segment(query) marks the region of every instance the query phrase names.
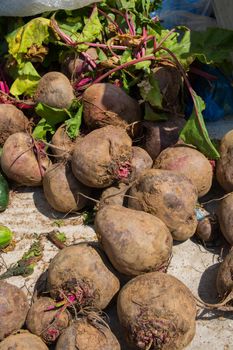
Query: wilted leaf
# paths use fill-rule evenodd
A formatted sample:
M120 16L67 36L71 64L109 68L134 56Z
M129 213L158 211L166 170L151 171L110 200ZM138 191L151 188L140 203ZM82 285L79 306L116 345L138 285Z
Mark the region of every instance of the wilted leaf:
M15 96L19 96L23 94L25 94L29 96L33 95L37 87L38 83L40 79L40 75L39 75L34 67L31 62L25 62L27 63L22 63L21 68L18 69L17 73L17 77L13 83L10 89L10 93Z

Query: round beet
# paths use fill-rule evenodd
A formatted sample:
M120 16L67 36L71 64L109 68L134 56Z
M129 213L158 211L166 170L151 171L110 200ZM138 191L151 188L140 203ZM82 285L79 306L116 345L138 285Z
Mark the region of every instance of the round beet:
M174 110L174 106L180 108L181 103L180 102L179 95L181 90L182 84L182 77L179 69L173 64L163 62L160 66L154 68L152 71L154 78L158 83L163 99L163 106L166 108Z
M109 328L101 324L96 323L92 323L86 319L80 319L75 322L68 328L63 332L58 341L56 346L56 350L76 350L74 349L83 350L120 350L120 346L116 338Z
M59 163L55 163L48 168L44 176L43 181L43 187L45 196L47 200L51 207L60 212L68 213L69 212L74 212L82 209L88 204L88 200L85 196L90 195L91 190L77 180L72 173L71 168L69 164Z
M70 79L76 78L80 78L80 73L82 72L89 71L93 71L93 66L89 63L88 62L88 58L93 59L91 60L96 61L98 58L98 54L95 48L91 47L85 52L83 52L79 55L75 52L69 52L65 57L62 63L61 69L64 74Z
M198 221L198 223L195 235L203 242L210 242L214 241L217 237L219 232L219 224L217 220L217 218L209 216L207 217L206 217L200 221Z
M30 308L27 316L26 323L27 328L30 332L39 336L47 343L51 343L55 342L60 335L63 330L68 327L69 323L69 313L65 310L61 312L61 310L57 310L55 301L48 297L44 297L35 301Z
M229 192L233 191L233 130L231 130L225 135L221 141L220 148L220 158L217 162L216 172L216 176L219 183L223 188L225 191Z
M192 181L193 185L197 188L198 192L198 196L201 197L208 193L210 189L212 184L213 174L212 167L208 159L201 153L195 149L185 145L180 145L168 148L162 151L155 161L154 165L153 167L158 169L171 170L183 174Z
M128 206L133 209L144 211L154 215L162 220L166 224L175 240L183 241L190 237L195 233L197 225L197 221L195 213L195 208L197 201L197 190L188 178L184 175L172 171L156 169L149 169L142 173L141 175L132 186L130 190L130 197L128 201Z
M168 350L178 350L182 349L188 345L194 337L195 331L196 303L189 289L180 281L174 277L161 272L152 272L137 277L133 279L125 285L118 296L117 309L119 320L133 349Z
M233 245L233 193L230 193L229 195L221 200L218 209L218 213L217 213L221 231L227 241L228 241L230 245Z
M29 126L29 122L25 115L24 116L23 112L13 105L9 104L0 104L0 146L3 146L8 137L13 134L17 132L25 132L28 126Z
M41 102L51 107L59 108L61 109L65 108L69 108L72 102L75 97L72 86L68 78L63 74L59 72L49 72L42 77L39 82L34 98L36 102Z
M124 201L126 192L127 192L130 186L124 183L120 183L116 185L109 187L102 192L100 200L100 204L99 206L101 207L105 205L118 205L123 206Z
M81 244L70 246L59 252L51 262L48 269L48 289L53 297L57 299L64 299L64 295L67 299L70 295L74 299L73 303L78 307L91 306L101 309L105 308L119 289L119 281L111 271L107 268L98 252L90 245L86 243L81 243Z
M136 179L144 170L152 168L153 162L152 158L150 156L143 148L135 146L133 146L132 149L133 154L132 157L132 166L134 170L134 179Z
M12 335L8 337L3 341L0 344L0 350L49 350L48 348L41 339L37 336L25 331L22 331L22 333Z
M10 136L9 136L3 147L1 158L1 166L3 171L7 176L9 178L15 181L20 184L28 186L37 186L41 184L43 175L45 171L48 167L50 163L49 159L44 152L44 148L43 144L34 140L29 134L23 133L16 133Z
M78 141L74 149L72 159L72 170L76 178L84 184L90 187L99 188L105 188L113 184L114 181L129 180L131 175L132 167L131 163L132 153L132 141L125 131L119 127L109 125L103 128L95 130L79 140Z
M84 107L83 112L84 120L86 124L90 129L94 129L108 125L120 126L124 128L129 124L130 124L141 119L141 114L140 107L137 101L133 99L129 96L120 88L115 85L108 83L100 83L92 85L86 89L83 95L83 105Z
M175 145L178 141L180 132L184 126L185 120L181 118L171 118L170 120L164 121L153 122L149 121L145 121L142 123L143 129L143 136L142 147L146 150L154 161L161 151L167 148L167 147Z
M167 227L161 220L154 216L144 212L138 211L115 205L107 205L100 209L96 215L95 224L95 230L100 240L104 250L114 267L120 272L127 275L135 276L147 272L160 270L166 268L171 254L173 239Z
M230 251L223 261L220 265L217 276L216 285L217 283L217 288L219 295L223 298L227 296L233 289L233 251Z
M26 296L19 288L4 281L0 281L0 318L1 322L0 333L0 341L4 339L5 337L18 330L22 327L25 321L29 307Z
M69 158L72 153L73 150L77 141L77 139L72 140L68 135L66 131L66 126L62 124L56 131L52 138L51 143L51 150L55 157L53 158L56 160L60 160Z

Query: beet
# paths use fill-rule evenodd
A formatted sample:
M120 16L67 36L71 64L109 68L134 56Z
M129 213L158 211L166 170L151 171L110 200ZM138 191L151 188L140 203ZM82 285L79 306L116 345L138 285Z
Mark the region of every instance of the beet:
M89 197L91 190L77 180L72 173L71 168L67 162L67 164L61 163L57 163L50 166L47 170L44 176L43 181L43 187L45 196L47 200L51 207L60 212L66 213L71 212L75 212L84 208L87 204L88 200L85 195Z
M28 330L32 333L41 337L43 341L49 344L54 342L58 338L61 333L63 329L68 328L70 316L66 309L63 313L56 309L56 304L54 300L48 297L42 297L35 301L31 306L28 313L26 321L26 325Z
M20 132L22 133L16 133L8 137L8 138L3 147L1 158L1 166L4 173L11 179L22 185L31 186L39 186L42 182L42 178L46 169L47 169L50 163L49 159L46 155L44 151L44 145L41 149L41 143L36 141L28 134Z
M135 146L133 146L132 149L133 154L132 159L132 166L134 170L134 179L136 179L144 170L152 168L153 162L152 158L149 155L143 148Z
M127 125L132 123L141 119L141 114L140 107L137 101L132 98L125 93L122 89L112 84L108 83L100 83L92 85L86 89L83 95L83 107L84 105L83 114L85 123L90 130L109 125L120 126L126 128Z
M29 121L26 117L23 112L13 105L9 104L0 104L0 146L3 146L8 137L13 134L17 132L25 132L27 129L29 125Z
M216 176L219 183L223 188L226 192L232 192L233 190L233 130L231 130L222 138L220 146L220 158L217 162L216 171Z
M219 294L222 298L226 297L229 293L233 291L233 251L231 250L224 259L219 268L218 271L216 283L217 285L217 289Z
M56 346L56 350L76 350L74 349L83 350L120 350L120 346L116 338L109 328L103 325L96 322L92 324L91 322L84 318L75 322L68 328L63 332L58 341Z
M35 94L34 98L37 103L41 102L51 107L62 109L65 108L69 108L72 102L75 97L73 91L72 85L70 83L69 79L63 74L59 72L49 72L44 75L40 80Z
M107 268L98 252L93 247L87 243L80 243L80 244L67 247L58 253L51 262L48 269L48 289L52 297L56 299L64 299L64 295L74 297L74 302L78 308L88 306L104 309L109 303L119 289L119 281L111 271Z
M233 245L233 193L231 193L226 197L224 198L220 201L217 213L221 231L225 238L229 243L231 245Z
M61 66L62 73L66 75L69 79L78 78L80 78L80 74L83 70L86 71L92 71L93 67L88 63L84 56L82 58L75 52L74 54L73 52L67 54L62 63L62 68ZM87 55L94 60L94 61L98 59L98 54L95 48L90 48L84 53Z
M139 178L135 182L132 186L129 193L130 197L128 201L128 205L130 208L144 211L154 215L162 220L166 224L175 240L183 241L190 237L195 233L197 225L197 219L194 211L197 201L197 190L186 176L172 171L156 169L150 169L143 172Z
M132 141L124 130L119 127L109 125L103 128L95 130L79 140L78 141L74 149L72 157L72 170L76 178L81 182L87 186L95 188L105 188L111 185L116 181L129 180L132 169L131 163L132 155Z
M152 70L154 78L158 81L159 88L163 98L163 107L172 110L176 107L179 109L181 104L179 100L179 95L181 90L182 84L182 77L180 72L178 68L173 64L168 63L164 63L158 67L157 67Z
M1 322L0 333L0 341L4 339L7 336L21 328L24 324L29 307L26 296L19 288L4 281L0 281L0 318Z
M38 336L29 333L25 331L22 331L22 333L11 335L5 339L0 344L0 350L49 350L48 348Z
M108 205L100 209L96 215L95 224L95 229L105 252L113 265L118 271L124 274L133 276L147 272L159 270L167 267L168 262L171 255L172 245L172 237L166 225L159 219L154 216L144 212L130 209L115 205Z
M200 221L198 223L195 235L203 242L210 242L214 241L217 237L219 233L220 227L219 229L219 224L217 220L217 218L209 216L207 217L206 217Z
M74 148L77 141L77 138L73 140L69 137L66 131L66 126L62 124L56 131L52 138L51 143L51 150L54 155L54 159L59 161L65 159L69 159L72 153Z
M123 206L124 201L126 193L128 190L130 186L124 183L120 183L116 185L109 187L102 192L100 200L100 207L104 206L105 205L119 205Z
M212 185L213 173L212 167L209 161L202 153L195 149L187 145L178 145L174 147L169 147L162 151L155 161L153 167L158 169L171 170L183 174L192 181L193 185L197 188L199 197L206 195L209 191Z
M181 118L171 118L166 121L160 121L156 122L144 121L142 125L143 129L144 138L143 136L142 146L148 153L154 161L160 152L170 146L174 145L178 142L179 138L179 134L185 124L185 120Z
M119 319L129 342L133 347L133 349L170 350L178 350L182 349L188 345L194 337L195 331L196 303L190 291L181 281L170 275L159 272L152 272L134 278L123 287L118 296L117 309Z

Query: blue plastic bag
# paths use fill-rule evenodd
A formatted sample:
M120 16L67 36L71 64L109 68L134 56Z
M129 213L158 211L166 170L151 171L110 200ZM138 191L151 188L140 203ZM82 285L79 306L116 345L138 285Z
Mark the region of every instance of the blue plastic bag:
M209 17L212 11L211 0L163 0L161 9L153 12L151 16L158 16L161 22L165 28L170 29L176 26L180 25L184 25L194 30L203 30L209 27L216 26L216 19Z
M192 82L192 86L196 93L201 96L204 101L206 105L206 109L203 112L204 119L207 121L216 121L221 119L225 116L229 115L233 115L233 88L229 79L222 74L220 70L212 66L202 65L201 70L216 77L216 80L211 81L205 78L200 76ZM191 113L193 108L193 104L191 99L189 97L186 107L185 113L188 118Z
M163 0L162 5L162 7L158 12L160 15L167 12L172 11L184 11L197 14L199 15L203 15L208 16L210 13L210 5L211 1L207 0Z

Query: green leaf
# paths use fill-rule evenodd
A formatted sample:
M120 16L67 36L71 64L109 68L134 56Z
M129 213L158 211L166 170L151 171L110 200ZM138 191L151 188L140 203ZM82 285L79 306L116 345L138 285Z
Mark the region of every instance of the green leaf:
M180 33L179 32L175 32L171 33L163 43L162 46L168 48L174 54L185 69L188 69L189 65L195 60L195 55L192 54L190 50L191 45L190 38L190 31L183 27L179 27ZM160 34L156 36L158 43L159 43L166 38L165 37L169 34L169 30L162 30ZM159 51L157 55L161 58L163 55L167 57L167 52L165 51Z
M142 61L144 62L140 62L136 64L135 65L135 69L140 70L144 70L144 71L149 73L150 71L151 61Z
M46 105L42 103L38 103L35 109L36 113L42 118L39 122L34 130L33 134L34 138L39 139L46 140L47 133L53 134L56 130L56 125L63 122L67 125L68 134L71 138L75 138L78 134L81 123L82 111L82 105L75 100L74 100L69 109L60 109L51 107Z
M99 19L98 15L98 11L97 7L95 7L91 15L87 20L82 32L78 37L77 41L80 42L92 42L96 40L97 39L101 39L102 35L102 25ZM86 45L78 45L78 49L82 51L86 50L89 47Z
M144 11L148 16L149 14L149 12L151 4L151 0L142 0L142 6Z
M42 103L38 103L35 109L36 112L40 117L45 119L51 126L55 126L55 125L64 121L71 116L67 109L60 109L48 106L48 105Z
M191 31L184 27L178 27L179 31L171 34L164 42L162 45L163 46L171 50L176 56L186 70L192 62L197 58L202 62L208 64L214 64L221 63L225 60L229 60L230 55L233 51L233 31L225 29L219 28L208 28L207 30L200 32ZM164 39L169 32L168 30L162 30L160 35L156 37L159 42ZM161 50L158 54L161 55ZM164 54L167 55L166 51Z
M161 93L160 90L158 81L154 78L153 74L150 74L147 79L142 80L138 85L139 89L140 87L140 92L142 97L144 101L149 102L151 106L161 109L162 109L162 100L163 98Z
M83 105L81 105L78 110L74 117L69 118L71 119L66 120L65 124L67 125L67 133L71 139L75 139L79 134L79 132L81 124L82 119Z
M128 75L123 71L121 72L122 78L123 88L125 91L125 92L129 94L130 90L129 82L127 78Z
M127 49L127 51L126 49L120 57L120 63L123 64L127 62L130 62L132 59L132 51L129 49Z
M194 98L198 114L196 116L195 107L189 119L186 123L183 129L180 134L180 138L187 144L191 144L197 147L197 149L201 151L207 158L212 159L218 159L220 156L218 152L213 144L210 139L206 128L202 112L205 108L205 104L201 97L197 95L193 90L192 94Z
M50 34L49 30L50 20L42 17L38 17L33 19L27 23L6 36L7 44L8 42L9 52L16 60L20 65L23 61L31 59L26 55L29 55L32 60L32 56L35 60L37 56L41 59L41 54L46 55L47 51L43 49L43 44L47 44L50 38Z
M233 51L233 30L229 30L220 28L209 28L205 31L201 32L190 31L190 49L188 53L190 55L195 55L200 61L209 64L215 63L214 64L223 62L225 60L230 60L230 55Z
M10 93L15 96L19 96L23 94L25 94L29 96L33 95L37 87L38 83L40 79L40 75L39 75L34 67L31 62L25 62L27 63L22 63L21 68L19 68L16 74L17 77L13 83L10 89Z
M32 134L33 138L38 140L42 140L46 141L47 139L47 133L54 134L56 129L55 130L55 126L50 126L52 125L48 124L46 120L42 118L38 123L34 130Z
M69 16L65 18L64 18L61 20L58 19L57 22L59 26L65 34L69 35L69 36L71 39L76 41L78 37L78 31L81 31L83 27L83 21L81 17L79 16L75 17Z
M108 60L108 57L107 56L102 49L98 48L97 47L98 58L99 62L104 62Z
M168 118L168 115L166 113L162 112L154 111L148 103L146 103L145 106L145 112L144 119L150 121L161 121L165 120L165 122Z
M121 1L121 5L124 10L133 10L135 9L137 0L121 0L120 3Z
M57 232L56 235L57 239L62 242L65 243L67 239L67 238L64 232Z

